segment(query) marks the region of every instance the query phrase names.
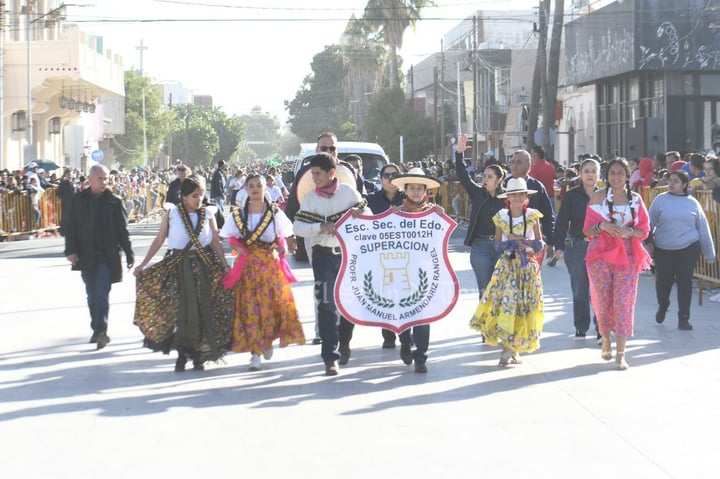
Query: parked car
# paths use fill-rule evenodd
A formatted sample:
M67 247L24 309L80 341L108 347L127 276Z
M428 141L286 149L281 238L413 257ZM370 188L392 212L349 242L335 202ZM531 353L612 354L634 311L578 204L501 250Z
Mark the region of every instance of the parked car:
M372 182L379 188L381 184L380 173L381 168L389 162L388 158L381 146L375 143L361 142L350 142L342 141L337 143L338 151L338 157L341 161L350 154L357 154L363 159L363 178ZM308 159L316 153L316 143L302 143L300 153L296 162L294 170L295 174L295 180L298 179L303 169L307 167ZM287 201L285 211L292 220L299 207L297 200L295 188L290 189L290 196ZM303 238L298 238L297 245L297 250L294 256L295 260L304 262L309 260L308 259Z

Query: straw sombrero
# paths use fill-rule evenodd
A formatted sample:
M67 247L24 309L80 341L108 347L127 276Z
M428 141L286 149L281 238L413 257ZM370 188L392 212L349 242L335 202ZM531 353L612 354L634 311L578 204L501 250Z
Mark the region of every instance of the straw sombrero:
M406 184L423 184L429 189L437 188L441 186L441 182L432 177L426 175L422 168L415 167L410 169L407 173L398 176L390 180L392 184L398 187L405 187Z
M298 173L297 184L297 192L298 204L300 204L306 195L316 187L312 179L312 176L309 165L304 165ZM354 174L344 164L340 163L335 170L335 176L340 183L346 184L356 190L357 186Z
M507 198L508 194L521 193L525 192L529 195L538 193L536 190L531 190L527 189L527 185L525 179L521 178L510 178L507 183L505 187L505 191L502 193L497 195L497 198Z

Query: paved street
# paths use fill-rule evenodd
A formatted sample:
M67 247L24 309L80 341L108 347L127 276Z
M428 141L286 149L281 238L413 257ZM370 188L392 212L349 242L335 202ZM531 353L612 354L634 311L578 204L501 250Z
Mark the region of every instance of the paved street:
M566 266L543 267L546 317L542 348L516 367L498 369L499 349L483 345L467 324L477 302L474 280L459 230L451 243L450 257L463 289L453 313L431 327L430 373L420 376L398 359L399 350L382 350L379 329L356 327L351 363L335 378L325 377L317 345L295 346L279 350L260 372L247 372L249 354L230 354L222 364L210 364L205 372L173 373L174 358L142 349L140 332L132 324L135 285L131 275L112 289L109 346L98 352L87 342L90 332L82 281L62 256L61 238L0 243L0 276L2 283L0 354L0 478L149 478L154 477L445 478L510 477L607 479L626 478L714 478L718 476L720 435L720 304L707 301L700 307L694 291L690 333L676 330L675 299L664 325L656 325L653 276L641 276L634 338L628 344L629 371L619 372L602 360L595 340L574 341ZM312 273L306 263L293 265L300 282L293 287L308 339L313 338ZM138 263L142 259L158 225L131 226Z

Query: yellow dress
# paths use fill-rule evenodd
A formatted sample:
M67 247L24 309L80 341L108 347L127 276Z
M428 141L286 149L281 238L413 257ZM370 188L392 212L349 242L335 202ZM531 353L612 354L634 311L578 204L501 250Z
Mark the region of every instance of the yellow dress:
M544 317L543 308L543 294L539 263L531 253L526 256L527 264L523 267L520 253L513 254L507 251L502 253L497 262L491 279L470 322L470 327L482 333L486 343L495 346L499 344L517 353L533 352L539 348ZM527 226L525 229L522 217L514 218L512 232L517 235L522 235L524 230L527 239L534 239L534 227L542 216L538 210L528 209L526 213ZM504 242L511 229L507 209L502 209L493 218L493 223L502 229Z

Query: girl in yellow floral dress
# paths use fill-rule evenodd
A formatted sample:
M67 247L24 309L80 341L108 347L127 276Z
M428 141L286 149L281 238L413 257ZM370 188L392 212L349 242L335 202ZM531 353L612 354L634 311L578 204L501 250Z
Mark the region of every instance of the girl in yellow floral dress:
M543 325L543 294L539 263L535 255L542 252L543 245L539 222L542 215L539 211L527 207L528 195L538 193L534 190L528 190L525 180L521 178L510 178L505 192L497 197L507 199L508 208L500 210L493 218L496 228L495 236L496 248L501 253L490 281L470 322L470 327L481 332L487 344L502 345L503 349L499 365L520 364L519 354L532 352L539 348L539 340Z
M265 198L266 185L264 177L254 174L248 176L245 185L248 195L243 204L232 210L232 217L223 226L219 236L228 238L232 249L238 253L233 269L224 280L225 287L234 288L235 304L235 316L232 347L233 352L251 352L250 371L261 369L261 355L269 361L273 351L272 342L279 338L281 348L291 344L305 344L305 338L290 284L294 279L285 259L286 252L293 252L295 248L292 224L283 211Z

